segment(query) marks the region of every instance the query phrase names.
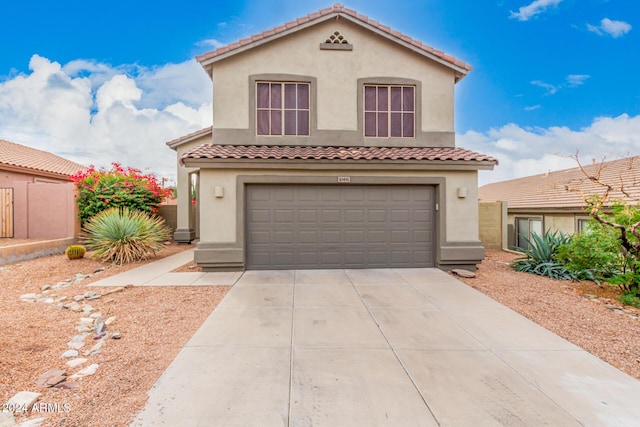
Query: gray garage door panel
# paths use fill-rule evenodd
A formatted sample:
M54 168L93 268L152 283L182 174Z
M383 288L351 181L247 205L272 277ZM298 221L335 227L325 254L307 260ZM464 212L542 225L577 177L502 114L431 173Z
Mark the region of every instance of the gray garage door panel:
M433 252L435 221L434 186L388 185L384 186L366 185L333 186L287 185L249 185L247 189L246 209L247 269L260 269L433 267L435 262Z

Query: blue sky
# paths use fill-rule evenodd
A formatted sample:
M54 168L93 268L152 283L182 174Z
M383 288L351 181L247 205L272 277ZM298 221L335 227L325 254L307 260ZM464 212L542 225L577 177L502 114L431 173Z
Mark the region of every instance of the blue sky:
M0 138L46 149L87 164L107 165L115 159L166 176L174 175L174 153L163 146L166 141L211 124L211 82L193 59L196 55L331 5L332 2L267 0L255 1L112 1L103 6L76 0L59 3L38 0L29 2L4 2L0 40ZM568 156L578 151L585 160L637 155L640 148L640 86L633 72L640 68L640 3L627 0L431 0L409 1L349 0L342 4L471 64L475 69L456 86L456 128L458 145L497 156L502 164L492 173L481 173L481 184L576 165Z

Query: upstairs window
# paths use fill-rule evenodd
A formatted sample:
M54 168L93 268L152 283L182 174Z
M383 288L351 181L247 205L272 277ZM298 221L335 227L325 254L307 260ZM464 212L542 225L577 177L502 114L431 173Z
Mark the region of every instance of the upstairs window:
M257 135L268 136L309 136L310 122L310 83L264 82L258 82L256 93L256 125Z
M364 85L364 137L389 138L413 138L415 134L415 86L390 85Z

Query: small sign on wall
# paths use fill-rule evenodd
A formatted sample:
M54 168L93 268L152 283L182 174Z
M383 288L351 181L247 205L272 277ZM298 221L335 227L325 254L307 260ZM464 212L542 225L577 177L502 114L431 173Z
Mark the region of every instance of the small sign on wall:
M340 183L350 183L351 181L351 177L347 176L338 176L337 178L337 182Z

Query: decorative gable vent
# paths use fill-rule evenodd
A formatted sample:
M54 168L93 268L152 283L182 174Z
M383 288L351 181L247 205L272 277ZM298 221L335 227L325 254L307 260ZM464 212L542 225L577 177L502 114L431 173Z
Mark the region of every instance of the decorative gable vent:
M325 42L325 43L344 44L349 44L345 37L338 31L336 30L329 36Z
M326 38L325 42L320 44L320 50L347 50L349 51L353 49L353 47L348 41L341 33L341 32L337 30L332 33Z

